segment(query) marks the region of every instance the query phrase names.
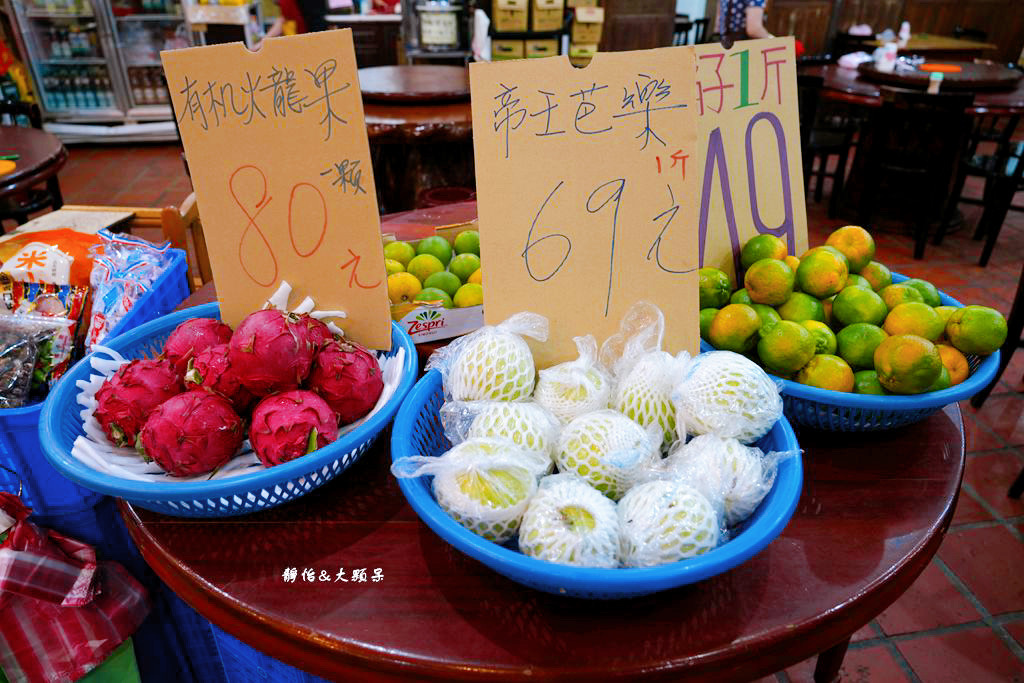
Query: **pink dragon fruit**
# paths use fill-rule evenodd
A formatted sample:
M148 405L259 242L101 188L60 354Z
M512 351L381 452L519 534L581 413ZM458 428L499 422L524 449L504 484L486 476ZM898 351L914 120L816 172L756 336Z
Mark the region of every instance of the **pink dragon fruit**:
M300 322L306 327L309 340L315 350L320 348L327 342L334 340L334 335L325 323L306 314L300 315Z
M131 447L150 414L159 404L184 391L181 377L168 360L132 360L119 368L114 375L108 378L95 394L97 405L94 415L109 440L119 447Z
M245 437L244 423L225 398L212 392L190 391L173 397L160 404L152 413L139 434L137 448L144 457L150 458L171 475L182 477L199 475L212 471L228 462L238 451Z
M261 462L268 467L284 463L323 447L335 441L338 436L338 423L337 416L320 396L308 390L293 390L266 397L254 408L249 433L250 444Z
M266 309L250 314L238 326L229 343L229 359L242 385L256 396L266 396L273 393L297 388L309 374L315 350L309 340L308 327L302 324L300 316L272 309Z
M383 390L382 373L375 355L360 345L347 341L331 341L319 350L307 381L307 388L319 394L339 416L342 424L349 424L366 415L375 405Z
M239 413L244 413L255 397L240 384L237 374L231 364L229 357L229 345L225 343L205 348L199 352L189 362L184 381L186 390L206 390L215 392L228 399Z
M177 326L165 342L163 356L172 363L179 374L184 375L187 370L188 362L200 351L210 346L226 343L231 339L232 332L229 326L217 320L209 318L194 318L185 321Z

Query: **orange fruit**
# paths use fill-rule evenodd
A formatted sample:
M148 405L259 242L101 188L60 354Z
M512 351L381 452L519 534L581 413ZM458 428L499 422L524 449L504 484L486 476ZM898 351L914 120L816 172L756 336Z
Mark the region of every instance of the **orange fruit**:
M838 293L845 285L849 270L847 259L842 253L830 246L813 248L802 256L796 272L796 277L801 291L819 298L826 298Z
M911 302L919 302L923 303L923 296L913 287L901 284L894 284L886 287L878 292L881 297L890 311L901 304Z
M970 370L967 358L959 351L955 348L951 346L943 344L936 345L938 351L943 365L949 372L951 384L956 385L962 382L969 376Z
M729 303L750 305L754 303L745 287L734 291L729 299Z
M840 228L832 232L827 239L825 244L837 249L845 255L849 262L850 272L857 273L873 259L876 250L875 243L869 232L860 226L849 225Z
M861 322L846 326L837 333L838 354L854 368L874 368L874 353L880 343L889 336L882 328L872 324Z
M832 391L849 392L853 391L854 385L854 374L849 365L842 359L837 356L828 354L820 354L815 356L796 374L796 381L802 384Z
M872 261L859 270L859 275L867 280L875 291L879 292L886 287L892 284L892 276L890 270L880 262Z
M748 240L741 250L741 264L743 269L747 269L758 261L767 258L781 260L787 256L787 249L784 241L774 235L766 234L760 234Z
M761 324L759 332L762 334L773 325L782 319L776 310L770 306L763 304L755 304L750 305L758 314Z
M934 344L925 338L915 335L906 334L887 337L881 342L874 352L874 366L883 387L892 392L903 394L916 394L928 391L939 377L943 366L940 355Z
M833 296L821 301L823 307L825 318L825 323L830 326L835 322L833 307L836 295Z
M877 372L873 370L862 370L854 373L854 393L862 394L881 395L889 394L879 382Z
M796 322L807 320L814 320L825 322L825 311L822 302L810 295L800 292L794 292L786 302L776 309L783 320L790 320Z
M933 342L937 341L944 329L942 318L933 308L922 302L909 302L898 305L890 311L883 324L883 329L890 335L913 334L923 337Z
M917 278L912 278L904 281L900 284L913 287L922 295L923 302L932 307L937 307L941 305L941 299L937 289L933 284L925 280Z
M798 323L790 321L780 321L763 333L757 345L758 356L768 370L774 373L787 375L801 369L815 354L815 340L811 332Z
M768 258L764 258L753 263L747 270L744 276L744 286L753 302L773 306L780 305L786 301L792 293L795 279L793 271L784 261Z
M999 349L1005 341L1008 333L1006 320L999 311L989 307L976 305L970 305L953 311L944 329L951 344L964 354L987 355Z
M710 324L716 314L718 313L719 309L708 307L700 310L699 316L700 326L700 338L710 343L709 336Z
M837 347L837 338L835 334L825 323L814 320L804 320L799 323L811 333L815 340L815 353L822 354L835 354Z
M743 304L729 304L720 310L712 319L709 329L709 341L716 349L733 351L739 353L745 353L753 348L756 343L761 323L760 318L755 310L751 306Z
M931 393L929 392L939 391L950 388L952 386L950 372L949 374L948 369L943 366L940 371L939 376L933 384L927 389L925 393Z
M708 308L719 308L727 303L732 290L731 281L726 273L717 268L705 267L698 270L699 284L699 305L701 309Z
M851 273L848 276L845 288L844 289L852 286L863 287L874 290L873 288L868 280L859 274Z
M846 326L858 323L869 323L873 325L881 325L888 313L888 309L883 299L870 288L857 286L848 286L836 295L833 305L833 314L835 318L841 325Z
M785 263L791 267L795 273L796 269L799 265L799 260L796 256L790 255L786 255L783 259Z

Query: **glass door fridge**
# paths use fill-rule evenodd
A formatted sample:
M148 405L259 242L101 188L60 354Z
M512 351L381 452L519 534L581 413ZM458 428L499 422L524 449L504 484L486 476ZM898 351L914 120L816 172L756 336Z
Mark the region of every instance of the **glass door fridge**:
M135 120L156 119L171 119L170 103L160 59L160 51L187 47L191 44L190 33L183 16L181 3L177 0L113 0L110 6L113 30L113 38L123 70L123 79L128 101L128 116Z
M71 122L108 121L123 119L129 99L121 82L109 26L101 0L63 0L9 0L18 24L25 57L33 73L43 109L48 118Z

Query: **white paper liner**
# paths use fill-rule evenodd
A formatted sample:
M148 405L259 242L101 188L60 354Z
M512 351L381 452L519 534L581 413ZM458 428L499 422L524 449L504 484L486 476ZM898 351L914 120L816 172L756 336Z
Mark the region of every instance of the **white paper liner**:
M95 394L106 379L128 360L115 351L98 344L94 348L91 364L94 372L88 380L80 380L76 383L80 391L76 401L83 407L81 411L85 435L76 438L70 454L90 468L108 475L130 480L156 482L192 482L224 479L265 469L246 440L235 457L213 473L189 477L175 477L165 472L154 462L146 462L134 449L117 447L110 443L94 416L96 405ZM339 439L378 412L392 397L401 382L406 350L400 347L392 358L378 352L377 357L381 368L384 388L374 408L363 418L339 429Z

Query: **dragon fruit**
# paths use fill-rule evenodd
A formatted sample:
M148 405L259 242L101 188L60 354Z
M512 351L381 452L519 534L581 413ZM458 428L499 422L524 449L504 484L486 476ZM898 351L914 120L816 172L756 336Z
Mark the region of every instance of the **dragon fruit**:
M114 375L108 378L95 394L97 405L94 415L109 440L119 447L131 447L150 414L159 404L184 391L181 377L169 360L132 360L121 366Z
M172 363L179 374L184 375L188 368L188 362L200 351L210 346L226 343L230 340L232 333L230 326L211 318L192 318L178 325L165 342L163 356Z
M307 388L319 394L340 417L341 424L349 424L366 415L376 404L383 390L382 373L375 355L360 345L346 341L331 341L321 348L315 357L312 369L307 380Z
M309 341L315 350L319 349L326 343L334 340L334 335L325 323L307 314L302 314L300 317L300 323L306 327Z
M323 447L335 441L338 436L338 423L337 416L327 403L318 395L308 390L293 390L266 397L254 408L249 433L250 444L261 462L268 467L284 463Z
M303 382L309 373L312 364L315 348L310 342L309 327L301 323L301 316L273 309L266 309L249 314L238 326L229 343L229 359L242 385L256 396L265 396L277 392L295 389Z
M229 347L226 343L208 347L197 353L189 363L184 382L187 391L202 389L215 392L228 399L239 413L244 413L255 397L241 384L229 358Z
M163 402L152 412L141 431L136 446L142 455L153 460L171 475L182 477L193 476L210 472L228 462L238 451L245 437L244 423L225 398L212 392L190 391L173 397Z

